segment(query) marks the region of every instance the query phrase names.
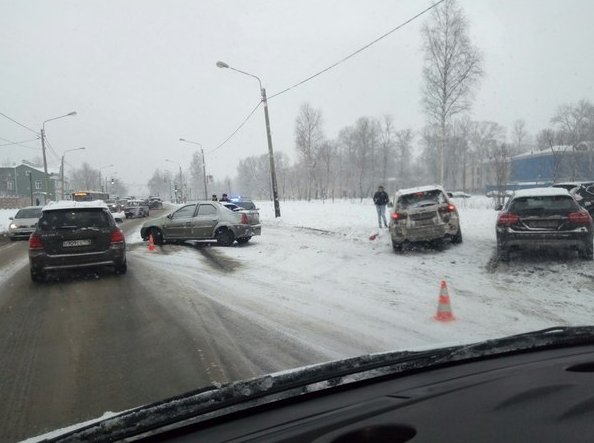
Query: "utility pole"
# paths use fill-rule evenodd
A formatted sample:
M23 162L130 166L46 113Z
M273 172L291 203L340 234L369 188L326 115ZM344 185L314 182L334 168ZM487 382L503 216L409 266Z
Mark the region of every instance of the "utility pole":
M265 88L261 88L262 99L264 110L266 127L269 156L273 196L275 213L275 217L280 217L280 207L276 175L273 149L272 142L268 109L266 92Z

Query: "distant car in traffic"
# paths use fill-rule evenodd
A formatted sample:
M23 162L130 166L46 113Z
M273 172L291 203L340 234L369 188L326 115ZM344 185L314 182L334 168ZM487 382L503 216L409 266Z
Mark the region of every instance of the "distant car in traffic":
M394 206L391 212L389 228L393 247L396 252L401 251L406 243L423 242L441 242L446 239L454 243L462 243L462 233L457 209L450 201L443 187L435 185L399 190L394 199Z
M9 217L10 223L8 227L8 232L10 240L14 241L20 239L28 239L32 232L34 232L35 228L42 211L42 206L28 206L30 207L25 207L18 210L14 217Z
M163 205L162 200L158 197L149 197L148 202L150 210L151 209L162 209Z
M250 199L239 197L237 198L232 198L231 197L230 202L236 204L236 205L248 210L257 210L257 208L254 202Z
M124 208L124 211L126 218L130 218L147 217L150 213L150 209L147 201L143 200L136 199L134 200L128 200Z
M43 208L42 213L36 228L29 238L29 255L31 279L36 282L43 281L47 272L52 271L94 267L112 267L116 273L124 274L127 270L126 251L126 245L123 232L118 228L106 204L101 201L85 202L61 201L50 203Z
M505 261L509 260L511 251L523 249L531 250L560 248L576 250L581 258L589 260L594 259L593 246L593 234L594 228L592 218L586 209L582 208L566 189L551 187L521 190L514 193L498 216L496 226L497 248L499 258Z
M221 246L231 246L235 240L239 243L247 243L255 235L261 235L261 228L258 211L254 210L245 210L235 211L218 202L210 201L201 201L199 202L185 205L165 216L145 222L141 228L141 237L146 241L151 234L155 244L162 244L168 242L191 240L216 240Z

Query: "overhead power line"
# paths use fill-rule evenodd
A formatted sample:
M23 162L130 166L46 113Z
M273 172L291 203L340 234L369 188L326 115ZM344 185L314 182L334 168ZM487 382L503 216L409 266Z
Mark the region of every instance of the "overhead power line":
M268 99L274 98L308 82L352 58L392 34L417 19L442 3L447 0L440 0L425 9L367 44L329 66L297 83L282 90L268 97ZM230 141L241 129L253 115L262 102L260 101L248 115L244 119L241 123L223 142L207 153L208 154L213 153Z
M7 139L0 137L0 140L8 142L9 143L1 144L0 143L0 147L10 146L14 146L14 145L22 147L29 149L39 149L37 148L27 146L22 144L39 140L39 137L35 139L30 139L17 142Z
M310 81L336 67L369 48L390 35L417 19L442 3L447 0L440 0L438 1L404 22L395 27L374 40L353 52L327 67L297 83L269 96L268 99L272 99L293 89L305 83Z
M38 132L23 124L17 121L5 114L1 112L0 111L0 115L11 121L16 124L32 132L37 135L39 135L39 133Z
M260 100L258 103L244 119L241 123L224 141L214 148L208 152L206 154L210 154L216 151L223 146L232 139L247 122L253 115L262 103Z

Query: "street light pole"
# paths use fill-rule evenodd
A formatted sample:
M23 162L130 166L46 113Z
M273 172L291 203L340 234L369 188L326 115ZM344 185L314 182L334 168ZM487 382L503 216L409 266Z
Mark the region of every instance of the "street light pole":
M110 164L99 168L99 187L101 192L105 192L104 190L101 171L104 169L109 168L114 166L114 164Z
M265 119L267 139L269 155L271 178L271 182L275 212L275 217L281 217L276 174L274 157L271 134L269 117L267 101L266 90L262 87L262 83L259 77L253 74L233 68L226 63L221 61L216 62L216 67L229 69L257 79L260 86L261 98L264 108Z
M202 162L202 166L204 190L204 199L208 201L207 180L207 179L205 167L205 157L203 147L200 143L192 141L182 138L180 138L179 141L187 143L194 144L200 146L201 152Z
M61 198L63 201L65 197L64 190L64 166L65 154L68 152L79 150L83 150L87 148L85 147L78 147L80 148L75 148L63 151L61 158L60 176L61 180Z
M70 116L75 116L77 113L74 111L70 112L70 113L57 117L46 120L42 123L41 136L42 149L44 172L44 181L45 195L47 200L49 194L49 186L47 164L47 160L45 142L45 125L47 122L59 119Z

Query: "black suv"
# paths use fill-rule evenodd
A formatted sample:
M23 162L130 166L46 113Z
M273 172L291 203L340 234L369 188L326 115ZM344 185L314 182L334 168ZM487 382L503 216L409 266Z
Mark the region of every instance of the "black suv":
M69 202L53 202L44 207L35 231L31 235L29 239L29 256L31 277L33 281L43 281L46 271L107 266L114 268L115 272L122 274L127 270L125 237L123 233L118 227L106 204L102 202Z
M588 211L581 207L565 188L540 188L517 191L510 199L498 217L496 227L497 247L499 259L508 261L510 250L517 249L533 249L568 248L577 250L580 257L590 260L594 259L593 246L593 221Z

